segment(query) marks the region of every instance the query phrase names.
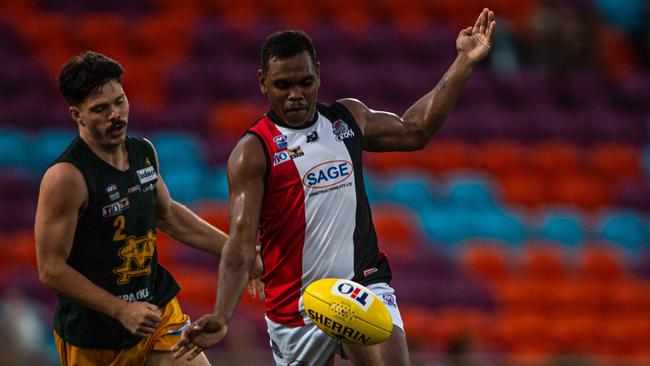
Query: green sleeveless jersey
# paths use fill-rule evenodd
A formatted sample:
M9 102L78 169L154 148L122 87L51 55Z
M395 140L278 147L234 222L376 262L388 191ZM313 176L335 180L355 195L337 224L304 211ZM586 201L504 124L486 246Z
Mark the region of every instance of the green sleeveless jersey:
M144 301L152 303L162 308L178 293L179 287L169 272L157 262L155 218L157 203L156 183L158 178L154 151L150 144L142 139L130 137L126 138L130 169L122 172L96 156L78 136L55 162L69 162L83 173L89 195L88 206L78 220L72 248L67 263L95 284L126 301ZM63 296L59 296L59 301L54 318L54 327L63 340L74 345L87 348L116 349L129 348L142 339L132 335L116 319L90 309Z

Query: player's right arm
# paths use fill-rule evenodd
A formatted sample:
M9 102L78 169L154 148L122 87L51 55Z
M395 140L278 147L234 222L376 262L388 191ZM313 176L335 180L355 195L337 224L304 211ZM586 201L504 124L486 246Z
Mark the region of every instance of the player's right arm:
M160 311L155 305L142 302L129 303L113 295L95 284L67 263L71 251L78 218L88 202L88 192L83 175L76 167L68 163L57 163L47 170L41 183L35 221L35 237L37 253L37 262L40 280L48 287L60 294L91 309L110 316L120 321L125 328L135 335L144 336L153 332L160 321Z
M249 279L249 274L255 262L256 254L256 241L264 192L264 177L267 163L264 152L259 140L250 134L242 138L234 149L228 161L230 235L223 248L219 268L218 293L213 314L201 317L185 330L180 340L174 347L174 355L177 359L189 353L188 360L192 359L201 353L203 349L214 346L221 341L227 332L227 326L235 310Z

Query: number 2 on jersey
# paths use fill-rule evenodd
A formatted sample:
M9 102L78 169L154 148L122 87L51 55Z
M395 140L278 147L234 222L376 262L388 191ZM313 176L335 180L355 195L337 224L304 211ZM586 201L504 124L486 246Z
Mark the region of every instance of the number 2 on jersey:
M125 240L126 236L123 232L125 225L125 217L122 215L120 215L115 218L113 226L117 228L115 232L113 237L113 241L121 241Z

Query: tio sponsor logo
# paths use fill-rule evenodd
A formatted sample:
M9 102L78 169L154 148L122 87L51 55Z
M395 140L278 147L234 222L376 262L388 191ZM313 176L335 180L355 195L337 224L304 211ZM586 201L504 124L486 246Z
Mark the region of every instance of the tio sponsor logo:
M349 178L353 173L353 167L350 162L342 160L335 160L322 163L310 169L303 177L303 184L310 188L327 188L338 184Z
M368 291L357 286L353 282L347 281L339 281L332 287L332 292L333 294L344 298L353 300L358 303L366 312L374 300L374 297L369 295L371 294Z
M273 157L273 165L274 167L286 162L290 160L290 158L289 153L286 150L275 153Z

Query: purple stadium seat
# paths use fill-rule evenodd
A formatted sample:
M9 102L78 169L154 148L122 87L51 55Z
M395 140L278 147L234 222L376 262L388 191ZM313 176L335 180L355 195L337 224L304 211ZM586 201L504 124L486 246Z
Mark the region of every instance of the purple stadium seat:
M623 183L616 186L616 201L618 205L645 211L650 213L650 186L648 186L647 182L641 182L635 183L632 182L628 183Z

